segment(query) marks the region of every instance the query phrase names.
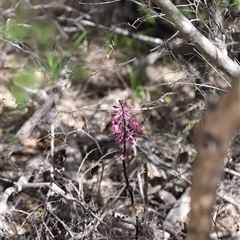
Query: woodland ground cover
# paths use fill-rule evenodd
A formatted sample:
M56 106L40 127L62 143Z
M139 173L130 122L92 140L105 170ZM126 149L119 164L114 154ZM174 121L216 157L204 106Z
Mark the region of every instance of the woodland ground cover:
M195 137L196 126L200 123L208 101L212 104L232 86L232 79L221 69L206 58L204 52L199 52L192 42L172 24L170 19L151 1L117 1L110 4L105 1L85 4L74 1L44 3L36 1L1 1L1 98L1 120L0 205L0 234L3 239L185 239L189 222L191 175L192 164L196 156ZM224 40L224 51L234 62L239 63L239 2L173 1L183 14L194 23L197 29L220 49ZM240 214L239 210L240 148L239 135L237 131L225 159L222 180L218 182L217 196L212 211L210 239L239 239ZM129 117L123 121L123 113Z

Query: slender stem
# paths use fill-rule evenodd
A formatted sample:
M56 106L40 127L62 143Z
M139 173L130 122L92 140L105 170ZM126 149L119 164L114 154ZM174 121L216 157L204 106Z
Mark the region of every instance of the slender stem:
M144 197L146 208L148 205L148 194L147 196L148 192L148 172L147 163L145 163L144 166L145 171L144 172Z
M127 172L125 160L126 158L126 138L127 134L126 129L126 120L124 114L124 110L123 101L119 101L120 104L122 109L122 114L123 112L122 116L124 133L123 138L123 148L122 152L123 156L123 161L122 159L123 165L124 175L126 183L126 187L127 187L131 200L132 206L134 205L134 198L132 190L130 184Z
M145 212L144 217L145 223L148 219L148 215L149 217L148 212L148 183L149 179L148 176L148 172L147 163L145 163L144 166L145 171L144 172L144 204L145 202L144 207L144 212Z

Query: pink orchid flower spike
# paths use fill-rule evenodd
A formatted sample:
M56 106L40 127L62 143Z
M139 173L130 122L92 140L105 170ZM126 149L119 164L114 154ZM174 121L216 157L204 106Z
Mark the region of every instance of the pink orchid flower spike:
M119 100L119 103L113 106L115 110L112 114L111 123L111 129L112 133L116 136L116 139L115 144L119 144L123 143L125 145L124 146L120 159L123 160L125 159L125 152L126 146L125 146L127 142L132 144L132 147L136 146L140 146L137 143L137 138L141 129L141 125L138 121L132 114L132 112L135 107L136 106L125 107L122 100Z

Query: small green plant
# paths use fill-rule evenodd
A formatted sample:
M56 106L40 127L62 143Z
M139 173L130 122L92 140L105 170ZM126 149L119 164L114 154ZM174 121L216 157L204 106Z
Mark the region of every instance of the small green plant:
M74 46L77 47L78 47L78 46L83 40L87 34L87 32L85 31L81 33L77 38L74 43Z
M237 7L240 7L240 0L233 0L233 2L229 0L215 0L216 3L220 5L225 6L232 4L236 4Z
M187 125L181 132L181 134L180 132L176 141L175 140L176 144L183 142L185 142L185 141L189 135L191 130L201 121L201 120L200 116L199 118L195 118L191 119Z
M52 85L54 85L60 72L60 71L66 60L62 57L54 57L52 52L50 51L45 52L46 60L48 66L50 70L50 73L52 77Z
M129 77L131 89L133 91L134 95L134 99L138 97L140 97L144 100L142 101L146 101L146 95L145 90L142 84L142 80L141 76L137 76L134 72L131 66L130 65L126 65L126 67Z
M139 8L140 11L144 14L142 18L140 19L139 20L139 21L149 23L151 25L155 25L156 23L157 17L155 13L154 13L150 10L145 7L144 7L140 5Z
M7 125L5 124L9 125L11 115L13 115L20 112L18 111L20 110L9 110L11 111L4 109L3 108L3 112L0 115L0 119L2 130L2 134L6 140L7 140L12 143L15 143L16 141L16 140L13 134L10 133L5 126Z
M21 73L13 77L12 81L11 79L10 89L11 93L12 93L16 100L16 102L19 108L23 108L31 94L32 94L40 88L42 83L40 78L35 74L33 72L30 68L29 70L23 73Z
M89 71L84 66L84 62L80 63L73 67L73 68L71 72L69 77L70 81L74 84L76 83L76 84L80 81L88 79L89 75Z
M180 12L186 17L190 17L190 9L189 5L180 5L178 6L177 6Z
M42 22L31 21L27 18L29 13L17 8L15 18L13 19L3 26L3 38L15 44L17 44L20 51L15 54L16 59L24 54L28 53L28 56L34 56L34 58L24 56L24 60L26 60L25 66L21 65L23 69L14 76L11 80L10 86L10 90L17 102L18 108L23 108L30 96L41 88L43 79L37 74L36 75L36 62L41 64L42 69L46 71L46 64L50 70L54 81L59 71L59 66L62 62L62 58L56 58L54 59L53 55L49 49L54 38L56 38L55 29L51 23L47 24L43 24ZM37 70L39 73L39 67L38 65Z
M54 27L51 24L49 25L39 23L35 23L29 24L19 21L20 22L13 21L6 25L5 26L3 33L4 38L14 42L31 41L31 47L34 48L37 44L41 44L44 46L46 46L54 39L55 33Z
M8 141L12 143L16 143L16 140L13 134L10 133L7 129L3 129L2 131L3 135Z
M135 47L134 42L132 38L127 36L121 36L117 34L110 34L107 38L106 40L104 37L104 40L106 48L106 53L110 56L113 51L114 53L114 49L116 49L120 50L123 54L127 54L130 57L134 57L135 55L135 50L134 52Z

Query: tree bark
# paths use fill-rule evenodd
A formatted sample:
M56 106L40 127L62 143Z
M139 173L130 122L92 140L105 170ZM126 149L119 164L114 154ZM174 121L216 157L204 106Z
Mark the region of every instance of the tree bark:
M240 77L233 82L233 86L228 93L223 96L216 105L209 107L206 113L203 121L203 125L199 128L195 137L196 148L198 153L194 162L192 171L193 173L192 180L191 201L191 205L188 240L202 240L209 239L209 233L211 229L211 213L212 207L215 201L217 185L222 175L224 158L225 158L230 143L233 137L240 125Z

